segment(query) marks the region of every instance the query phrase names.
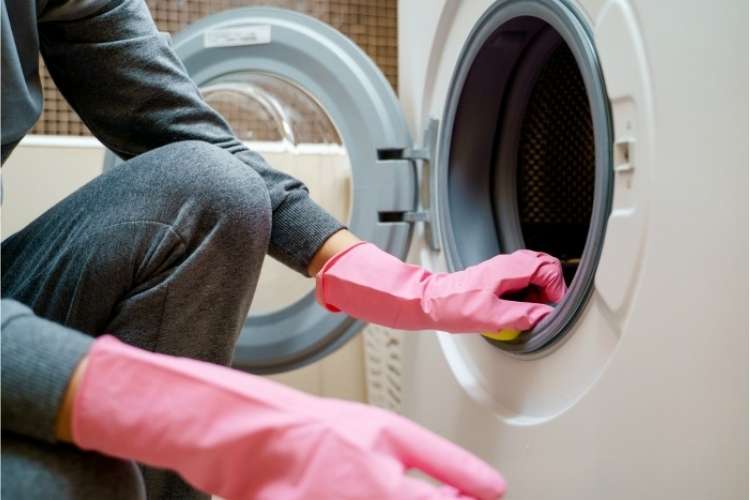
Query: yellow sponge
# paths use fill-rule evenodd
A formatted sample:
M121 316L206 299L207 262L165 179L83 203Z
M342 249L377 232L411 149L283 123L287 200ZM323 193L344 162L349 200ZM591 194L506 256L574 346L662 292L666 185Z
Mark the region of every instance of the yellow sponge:
M494 340L505 341L510 341L514 340L519 336L521 332L517 330L511 329L505 329L495 332L486 332L481 334L486 337Z

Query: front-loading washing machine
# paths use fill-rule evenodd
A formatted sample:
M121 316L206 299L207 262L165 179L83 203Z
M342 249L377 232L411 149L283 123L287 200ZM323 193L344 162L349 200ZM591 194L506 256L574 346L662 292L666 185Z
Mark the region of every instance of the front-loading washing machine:
M402 345L386 375L403 414L469 449L499 468L509 481L509 498L738 498L747 496L747 191L747 55L745 51L747 6L740 1L715 3L603 0L406 1L399 4L400 103L377 67L351 41L324 24L301 14L270 8L248 8L224 12L198 21L174 39L174 48L203 93L238 93L252 97L283 132L291 115L324 110L350 164L348 225L355 234L398 256L440 271L457 270L503 252L529 247L555 254L563 263L571 291L544 322L511 342L435 332L392 335ZM331 353L365 326L352 318L328 313L316 304L311 290L304 290L285 307L249 314L235 353L236 366L259 374L292 369ZM304 103L284 111L283 101ZM338 172L325 166L318 175Z
M550 319L513 342L495 342L472 335L402 335L400 410L407 416L475 452L499 468L509 481L509 498L747 498L747 310L747 6L746 2L548 1L399 2L399 3L400 94L413 131L432 117L441 119L431 206L441 236L439 253L417 237L410 257L436 270L455 270L520 246L543 250L560 257L571 290Z

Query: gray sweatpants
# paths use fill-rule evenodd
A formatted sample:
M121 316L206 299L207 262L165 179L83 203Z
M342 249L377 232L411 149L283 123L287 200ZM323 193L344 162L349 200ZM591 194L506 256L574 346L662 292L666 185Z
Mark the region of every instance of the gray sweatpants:
M228 364L255 290L271 232L271 208L266 186L258 174L231 154L206 143L189 141L168 145L139 156L88 183L2 243L2 295L28 305L38 315L93 336L109 333L128 343L151 351ZM22 435L3 433L2 498L139 498L141 480L134 465L64 445L50 445ZM148 499L204 498L174 473L142 467ZM197 411L201 408L174 408L175 412Z

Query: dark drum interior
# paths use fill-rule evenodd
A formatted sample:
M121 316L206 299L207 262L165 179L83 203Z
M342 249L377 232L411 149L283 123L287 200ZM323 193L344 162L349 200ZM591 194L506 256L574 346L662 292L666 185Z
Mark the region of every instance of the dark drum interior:
M516 146L516 191L521 231L525 247L554 255L561 260L568 284L572 281L585 245L592 211L594 186L594 138L589 104L583 81L574 57L567 45L560 40L558 45L541 65L522 119L520 137Z

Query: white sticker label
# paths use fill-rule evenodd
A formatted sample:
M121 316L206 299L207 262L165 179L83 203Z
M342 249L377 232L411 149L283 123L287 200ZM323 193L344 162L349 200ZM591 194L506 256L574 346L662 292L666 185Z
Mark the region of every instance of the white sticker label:
M249 45L266 44L271 42L271 25L256 25L234 28L211 30L204 33L204 47L209 48L216 47L239 46Z

